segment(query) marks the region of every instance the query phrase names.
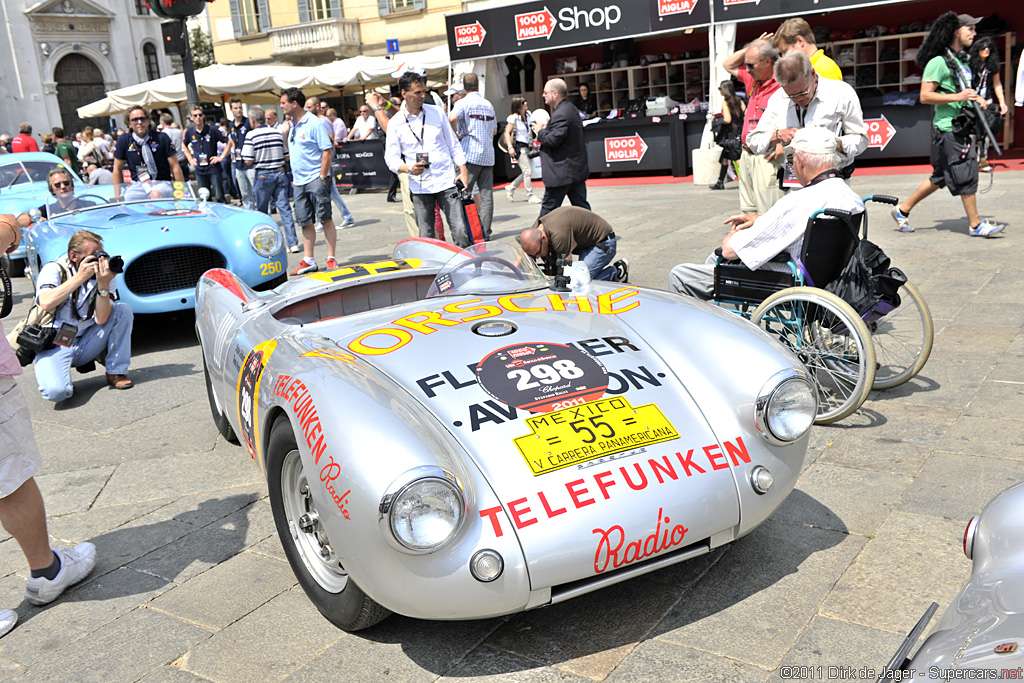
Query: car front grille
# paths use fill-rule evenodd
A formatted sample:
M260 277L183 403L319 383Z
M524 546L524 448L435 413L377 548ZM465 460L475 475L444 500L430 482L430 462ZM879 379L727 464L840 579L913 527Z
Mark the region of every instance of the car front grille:
M163 249L150 252L133 261L126 269L124 275L125 286L137 296L149 296L184 289L194 289L202 274L211 268L223 268L227 263L221 253L213 249L199 246L185 246Z

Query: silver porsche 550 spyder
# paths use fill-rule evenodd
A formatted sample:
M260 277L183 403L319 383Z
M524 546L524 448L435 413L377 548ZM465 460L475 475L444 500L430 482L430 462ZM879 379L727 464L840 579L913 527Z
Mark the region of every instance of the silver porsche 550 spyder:
M800 471L815 410L815 392L800 361L753 325L724 310L665 292L615 283L548 280L517 245L493 242L459 250L437 241L415 238L398 244L390 261L353 265L292 279L272 292L257 293L224 269L207 271L197 286L197 319L212 414L223 436L241 441L268 481L272 510L286 554L300 583L324 616L344 630L363 629L396 612L427 619L471 619L502 615L552 604L709 552L754 530L786 499Z

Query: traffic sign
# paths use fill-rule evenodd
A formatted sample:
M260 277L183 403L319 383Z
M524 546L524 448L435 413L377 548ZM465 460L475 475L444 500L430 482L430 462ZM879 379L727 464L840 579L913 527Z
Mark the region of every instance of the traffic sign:
M387 54L394 54L400 52L398 39L387 39L386 42Z

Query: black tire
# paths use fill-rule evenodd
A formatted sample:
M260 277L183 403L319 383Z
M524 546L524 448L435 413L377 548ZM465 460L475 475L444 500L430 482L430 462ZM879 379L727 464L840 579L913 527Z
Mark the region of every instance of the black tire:
M230 443L238 445L239 443L238 437L234 432L227 417L221 410L219 406L212 387L212 383L210 378L205 359L205 353L202 353L202 357L205 381L209 404L214 423L219 433Z
M317 520L319 516L308 488L302 461L290 423L283 416L273 424L266 454L266 468L271 506L278 534L289 562L298 581L307 595L324 617L342 630L351 632L374 626L392 613L367 596L348 576L333 550L325 529ZM308 516L314 521L303 526L299 520ZM322 485L317 478L314 484Z

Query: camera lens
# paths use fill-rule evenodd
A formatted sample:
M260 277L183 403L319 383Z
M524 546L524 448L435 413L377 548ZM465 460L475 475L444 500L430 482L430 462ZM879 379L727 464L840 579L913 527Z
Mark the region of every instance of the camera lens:
M124 262L123 257L119 256L109 257L109 263L108 265L111 272L117 274L123 273L124 266Z

